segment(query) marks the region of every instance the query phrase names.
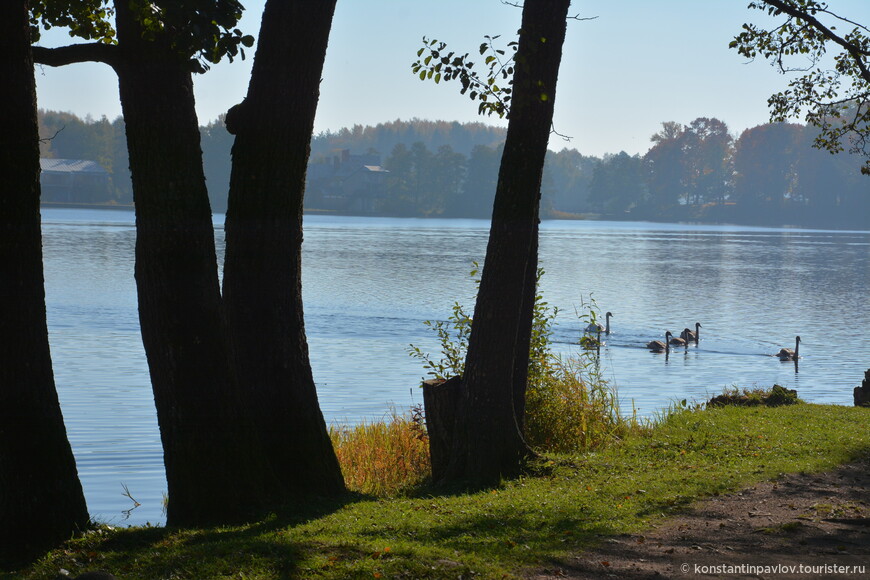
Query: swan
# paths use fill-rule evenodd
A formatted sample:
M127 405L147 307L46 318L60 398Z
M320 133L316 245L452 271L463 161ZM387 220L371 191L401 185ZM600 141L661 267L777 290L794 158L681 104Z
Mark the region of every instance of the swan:
M689 328L685 328L679 337L683 339L687 342L693 342L698 343L699 339L700 330L701 324L697 321L695 324L695 330L693 333Z
M666 331L665 338L664 342L657 340L652 341L647 344L647 348L655 352L661 352L669 350L669 343L672 336L670 331Z
M786 348L782 348L775 356L779 358L781 361L785 361L796 360L799 358L799 345L801 341L801 336L796 336L795 346L794 350Z
M593 333L598 331L603 332L606 334L610 334L610 318L613 316L611 312L607 311L605 316L606 318L606 326L602 326L601 324L595 322L591 323L585 328L585 332L589 333Z

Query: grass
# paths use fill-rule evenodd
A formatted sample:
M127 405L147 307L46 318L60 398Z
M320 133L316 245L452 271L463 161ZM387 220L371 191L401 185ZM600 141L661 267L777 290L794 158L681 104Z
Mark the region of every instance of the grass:
M161 528L100 529L63 546L29 568L10 572L7 578L50 579L63 567L74 574L86 569L107 569L125 580L168 578L190 579L391 578L513 578L532 568L557 567L560 560L611 535L636 532L699 498L722 493L787 472L812 472L828 469L869 451L868 409L804 404L778 407L727 407L679 410L646 429L629 431L617 443L590 451L546 456L530 475L481 492L452 495L423 487L392 499L355 493L335 502L310 502L293 510L242 526L193 530L169 530Z

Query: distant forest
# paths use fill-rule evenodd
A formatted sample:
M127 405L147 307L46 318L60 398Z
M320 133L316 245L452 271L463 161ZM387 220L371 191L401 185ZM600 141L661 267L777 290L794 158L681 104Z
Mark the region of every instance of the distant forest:
M870 214L870 177L860 175L862 159L845 153L834 155L812 148L815 129L798 124L765 124L744 131L735 141L726 124L716 118L699 118L686 125L666 121L650 141L650 149L642 156L622 152L597 158L566 148L548 153L542 186L542 218L595 217L624 220L690 221L766 225L787 224L816 227L867 228ZM488 218L492 207L505 129L481 124L412 119L319 133L312 138L311 165L329 163L343 153L381 162L375 202L354 213L402 216ZM85 159L98 162L111 174L113 194L120 204L132 201L123 119L82 119L68 113L39 111L42 157ZM229 178L232 137L219 119L201 127L203 163L214 211L225 211ZM311 195L308 209L316 210L317 195Z

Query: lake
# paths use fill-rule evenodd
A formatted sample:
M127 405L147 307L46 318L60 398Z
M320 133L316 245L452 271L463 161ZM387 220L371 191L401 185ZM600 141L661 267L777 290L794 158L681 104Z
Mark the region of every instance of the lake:
M559 352L573 352L582 328L576 314L592 295L600 311L613 311L612 331L600 355L601 373L617 386L623 411L649 416L676 400L702 401L728 387L785 385L810 402L852 405L852 391L870 365L870 342L864 336L870 325L867 290L870 285L870 233L630 222L544 221L541 228L542 291L547 301L560 309L554 337ZM474 283L468 274L473 260L483 261L488 233L488 221L349 217L305 215L303 290L310 352L321 405L328 422L349 423L380 418L423 401L418 386L424 369L406 353L410 343L435 353L438 342L422 321L446 319L455 300L473 308ZM134 215L128 211L43 208L44 255L49 331L57 389L92 517L114 525L162 523L162 494L166 489L158 427L139 330L134 279ZM667 357L647 351L645 343L697 323L702 323L700 344L673 350ZM802 336L800 367L768 356L783 346L793 348L795 335ZM216 240L221 254L223 216L215 216ZM123 494L125 487L141 505L137 507Z

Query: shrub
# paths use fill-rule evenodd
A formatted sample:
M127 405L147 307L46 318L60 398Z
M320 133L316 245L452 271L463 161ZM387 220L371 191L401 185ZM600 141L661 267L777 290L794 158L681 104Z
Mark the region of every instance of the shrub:
M740 406L765 406L772 407L802 403L804 402L797 396L797 391L785 388L776 384L768 390L757 388L751 390L746 388L741 389L735 388L726 391L721 395L711 398L706 405L712 407L729 405Z
M597 372L593 353L580 351L564 357L554 354L551 349L551 340L558 309L550 306L539 291L535 298L532 333L530 344L528 386L526 395L525 436L529 445L544 451L576 451L590 449L625 435L630 430L640 427L635 417L623 418L620 413L615 389ZM439 340L441 358L437 359L413 344L408 348L409 355L420 360L430 376L439 379L462 375L473 319L457 301L447 321L424 321L425 325L433 329ZM589 308L589 314L577 315L583 327L598 317L593 299L581 305ZM478 264L474 262L471 274L477 283ZM545 270L539 269L537 275L538 288Z
M590 450L623 438L631 432L645 427L637 419L633 412L630 417L622 417L615 388L602 378L591 362L589 355L583 354L564 357L550 355L547 371L541 380L530 384L527 392L526 439L535 448L555 452L566 452Z

